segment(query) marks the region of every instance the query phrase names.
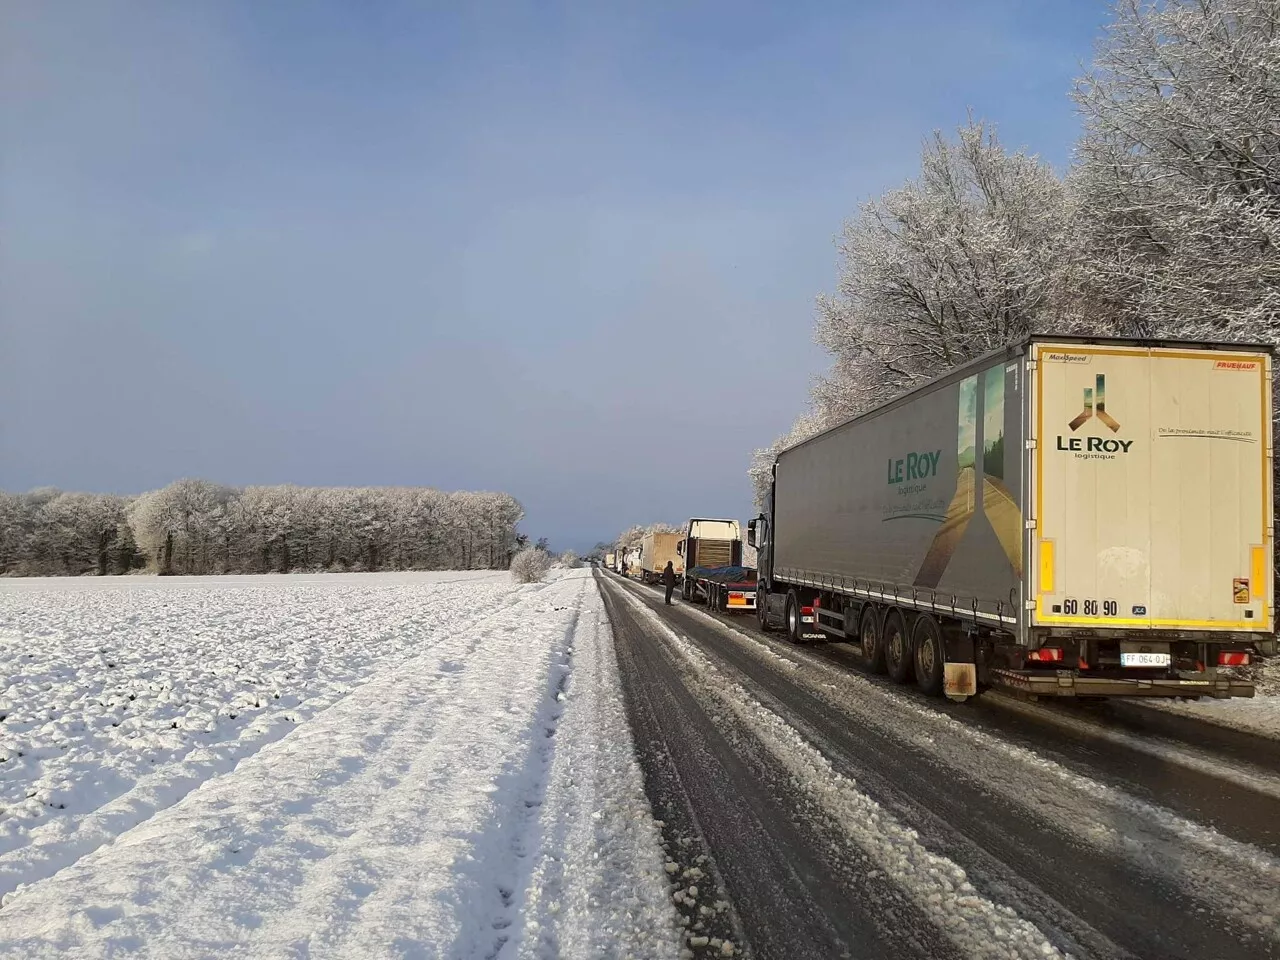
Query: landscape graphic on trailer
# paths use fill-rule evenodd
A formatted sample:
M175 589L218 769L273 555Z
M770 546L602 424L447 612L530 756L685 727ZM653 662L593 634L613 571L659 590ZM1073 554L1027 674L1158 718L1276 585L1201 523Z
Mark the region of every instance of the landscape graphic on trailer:
M957 426L957 451L958 475L956 491L915 579L915 585L933 588L939 583L953 554L975 512L978 376L974 375L960 381Z
M1005 484L1005 388L1006 374L1002 367L997 366L984 371L983 418L983 510L995 533L1015 573L1020 577L1022 572L1022 515L1015 497ZM1103 415L1100 404L1099 415Z
M957 424L957 452L958 474L956 491L914 581L915 586L934 588L938 585L979 506L975 495L980 475L982 495L981 512L986 515L1014 571L1022 575L1021 513L1015 497L1005 484L1005 370L999 365L960 382ZM981 458L979 471L977 425L980 400L982 413Z

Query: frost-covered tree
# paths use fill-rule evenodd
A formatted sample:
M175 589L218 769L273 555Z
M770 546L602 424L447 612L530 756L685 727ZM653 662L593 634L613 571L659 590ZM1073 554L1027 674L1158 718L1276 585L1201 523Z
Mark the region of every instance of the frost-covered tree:
M513 579L518 583L531 583L541 581L550 570L553 562L551 556L545 551L535 546L525 548L516 553L512 559L510 566L510 571Z
M819 298L816 339L834 358L833 370L815 387L815 402L824 420L848 417L948 368L1053 323L1055 275L1066 238L1068 208L1062 182L1047 165L1027 153L1007 153L987 124L972 121L960 128L954 142L937 133L924 147L920 177L866 204L846 226L840 246L841 270L836 294Z
M1088 75L1078 82L1075 97L1085 123L1071 182L1078 217L1073 308L1088 327L1130 335L1275 341L1280 310L1280 6L1273 0L1172 0L1156 3L1121 0Z
M501 493L447 493L427 488L309 488L290 485L252 486L239 490L198 480L184 480L133 499L46 489L18 495L0 493L0 573L46 574L128 572L140 556L154 571L169 574L290 572L296 570L502 569L508 567L520 539L516 529L524 514L518 500Z
M130 507L128 519L136 541L154 569L163 574L182 573L187 574L211 572L224 542L229 505L237 493L231 488L197 479L185 479L139 497Z
M811 406L784 436L754 452L749 469L758 506L762 503L773 459L780 450L854 416L954 366L1041 329L1060 328L1064 252L1070 240L1070 205L1062 182L1046 164L1024 152L1008 153L987 124L970 120L951 141L938 132L924 146L919 177L867 204L846 225L839 248L841 268L836 293L819 298L816 341L832 355L832 367L813 385Z

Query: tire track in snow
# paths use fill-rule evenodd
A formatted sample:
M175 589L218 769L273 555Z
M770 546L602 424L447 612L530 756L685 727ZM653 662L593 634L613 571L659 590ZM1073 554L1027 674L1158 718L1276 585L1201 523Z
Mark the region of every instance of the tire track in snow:
M679 960L681 940L660 849L662 836L645 794L644 783L622 701L622 683L602 599L591 576L572 638L573 668L539 805L536 850L521 902L513 956L519 960L589 960Z
M538 844L539 812L546 794L547 778L556 749L555 740L563 713L573 667L573 636L579 622L587 580L580 580L571 616L560 640L552 646L546 670L545 688L531 721L527 752L509 761L495 781L493 804L486 822L478 832L485 842L463 867L463 872L473 876L482 900L487 900L485 914L474 915L480 927L461 931L448 955L454 957L478 957L486 936L492 936L493 948L482 954L484 960L510 956L513 936L520 933L518 922L528 893ZM493 876L503 878L494 885Z
M820 671L862 700L919 713L924 710L1036 753L1056 756L1062 766L1173 811L1187 820L1202 820L1226 836L1280 855L1280 829L1271 813L1280 790L1277 743L1250 733L1218 727L1211 723L1173 716L1173 726L1152 719L1150 705L1102 704L1119 718L1110 727L1090 719L1091 712L1079 705L1079 715L1073 715L1066 704L1019 702L996 691L964 704L951 704L865 672L861 659L848 644L836 643L799 647L684 603L680 612L735 638L757 655L793 671ZM1154 725L1168 735L1140 736L1122 729L1124 723L1142 732ZM1206 742L1194 743L1193 730Z
M703 691L744 724L766 747L777 762L790 772L797 788L842 828L846 836L916 903L925 915L966 957L1023 958L1064 957L1039 928L1008 907L985 899L968 881L964 870L954 863L925 849L912 830L897 822L890 813L831 768L830 762L781 718L761 704L736 682L720 673L708 659L668 627L648 606L626 591L627 600L702 681Z
M1234 841L1148 802L1074 772L1047 758L898 693L885 697L878 684L814 658L784 659L785 673L779 670L777 652L754 636L713 620L728 646L700 632L698 644L736 676L755 677L744 661L750 659L776 675L744 680L759 695L759 679L786 701L775 708L791 718L812 716L813 727L803 725L809 739L831 758L848 754L814 730L866 730L863 739L873 755L879 743L900 744L904 762L899 773L872 765L868 781L877 785L878 798L913 817L918 809L912 796L904 804L901 791L911 788L918 757L929 758L922 770L943 770L957 797L969 797L972 808L991 808L987 816L967 813L954 823L1008 858L1007 863L1041 885L1042 892L1014 883L1030 907L1047 895L1077 905L1080 920L1062 916L1061 906L1042 915L1067 919L1067 932L1083 918L1143 955L1156 948L1164 956L1271 956L1280 938L1271 890L1280 884L1276 858L1254 846ZM920 783L922 797L954 814L954 804L934 784ZM849 753L859 778L869 758ZM1143 905L1159 902L1160 910L1144 921ZM1057 865L1053 849L1062 850L1063 861ZM711 619L696 611L695 621Z

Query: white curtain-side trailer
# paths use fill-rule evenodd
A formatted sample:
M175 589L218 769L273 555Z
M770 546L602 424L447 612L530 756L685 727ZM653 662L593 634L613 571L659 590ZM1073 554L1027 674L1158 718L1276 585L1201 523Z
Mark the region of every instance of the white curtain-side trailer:
M766 512L749 525L749 540L760 549L758 614L765 629L783 626L796 641L834 635L856 641L872 669L961 699L990 684L1040 696L1252 696L1252 685L1223 670L1275 652L1272 394L1272 351L1268 346L1037 337L979 360L778 454Z

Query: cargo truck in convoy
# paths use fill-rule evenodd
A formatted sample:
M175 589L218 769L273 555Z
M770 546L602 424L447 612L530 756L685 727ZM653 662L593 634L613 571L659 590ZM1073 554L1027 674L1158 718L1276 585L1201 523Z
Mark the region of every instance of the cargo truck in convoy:
M684 572L684 561L677 548L682 537L679 533L661 533L651 532L644 535L640 548L640 577L646 584L660 582L667 562L671 561L677 577L682 577Z
M742 567L741 527L737 520L694 518L688 522L684 536L676 546L686 567L681 594L685 600L704 603L709 607L726 611L756 609L756 571Z
M1036 337L958 369L778 454L763 514L748 525L748 542L758 547L758 615L762 629L783 628L794 642L834 636L856 643L870 669L958 700L995 686L1032 696L1253 696L1253 685L1222 670L1275 652L1271 352L1266 346Z

